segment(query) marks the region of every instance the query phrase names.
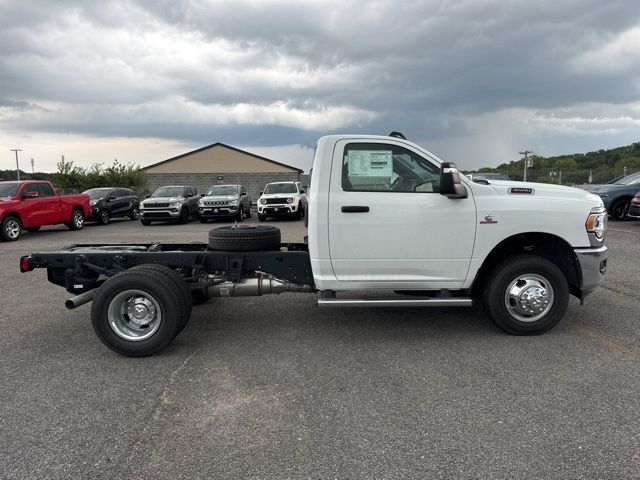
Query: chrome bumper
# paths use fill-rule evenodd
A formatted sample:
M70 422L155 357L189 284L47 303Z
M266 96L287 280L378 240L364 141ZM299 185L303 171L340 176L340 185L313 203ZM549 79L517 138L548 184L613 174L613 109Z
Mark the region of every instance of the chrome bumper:
M574 249L577 258L581 268L582 280L580 289L583 297L593 292L604 280L607 267L608 249L605 245L597 248L584 248Z

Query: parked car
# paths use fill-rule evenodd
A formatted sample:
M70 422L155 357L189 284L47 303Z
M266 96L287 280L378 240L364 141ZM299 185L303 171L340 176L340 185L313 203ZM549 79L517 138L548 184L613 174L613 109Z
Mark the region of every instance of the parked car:
M273 182L266 185L262 192L257 204L259 221L265 221L267 217L286 216L294 216L301 219L306 209L307 201L306 193L300 182Z
M91 212L87 220L92 221L96 221L104 225L108 224L112 218L119 217L128 217L132 220L138 220L139 216L139 202L138 198L132 190L124 188L108 187L96 188L87 190L83 193L89 195L90 199Z
M245 218L251 218L251 199L243 185L215 185L210 187L198 203L198 217L201 222L205 223L212 219L226 218L241 221Z
M5 241L17 241L24 229L33 232L38 230L44 225L51 225L63 223L72 230L79 230L83 228L85 219L90 214L89 196L83 194L59 195L53 185L47 181L5 181L0 183L0 238Z
M637 193L631 200L628 212L628 216L632 218L640 218L640 193Z
M200 197L196 188L191 186L163 186L154 191L151 195L140 203L139 210L141 225L150 225L152 221L171 221L183 223L187 223L191 217L196 217L198 213L198 201Z
M614 220L625 220L628 216L631 199L640 191L640 172L639 172L617 179L615 182L601 185L589 185L580 187L589 192L597 195L601 197L609 215Z
M494 172L490 172L480 173L472 172L465 175L473 181L480 180L485 180L489 181L494 180L501 180L508 181L512 180L506 175L501 173Z

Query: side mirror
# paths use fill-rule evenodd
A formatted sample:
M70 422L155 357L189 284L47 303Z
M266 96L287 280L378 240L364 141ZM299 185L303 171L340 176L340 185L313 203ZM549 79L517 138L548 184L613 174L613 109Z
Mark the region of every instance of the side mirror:
M260 190L259 195L263 195L263 191L261 191Z
M145 198L150 198L150 194L146 194L148 195L145 195Z
M192 193L188 193L187 195L186 193L186 198L190 198L194 196L193 195Z
M303 190L302 188L300 191L300 194L304 194L305 192L304 188Z
M23 198L37 198L39 195L37 191L27 191L29 192L24 192L22 195Z
M246 196L247 195L246 192L241 192L240 195L242 196Z
M448 162L444 162L441 164L440 183L440 194L448 197L449 198L467 198L467 192L465 187L461 182L459 172L455 163Z

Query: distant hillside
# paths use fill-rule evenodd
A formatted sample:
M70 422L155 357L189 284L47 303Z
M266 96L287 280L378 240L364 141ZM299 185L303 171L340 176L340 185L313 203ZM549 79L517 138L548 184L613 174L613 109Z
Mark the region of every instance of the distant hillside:
M528 180L549 183L558 183L561 176L563 184L577 184L588 183L590 173L592 178L592 183L605 183L610 180L625 174L629 174L640 170L640 141L631 145L605 150L601 150L590 152L584 154L580 153L550 157L544 157L533 155L534 166L528 170ZM504 173L514 180L522 180L523 174L523 159L500 165L496 168L481 168L482 172L496 171Z

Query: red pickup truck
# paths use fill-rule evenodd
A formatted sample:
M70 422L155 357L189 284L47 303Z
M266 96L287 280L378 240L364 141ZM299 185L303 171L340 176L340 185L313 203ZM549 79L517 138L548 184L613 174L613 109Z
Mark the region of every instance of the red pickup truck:
M59 195L51 183L47 181L5 181L0 183L0 239L7 241L14 241L19 238L24 229L31 232L39 230L41 226L63 223L72 230L78 230L83 229L85 218L90 212L90 203L89 196L83 194Z

